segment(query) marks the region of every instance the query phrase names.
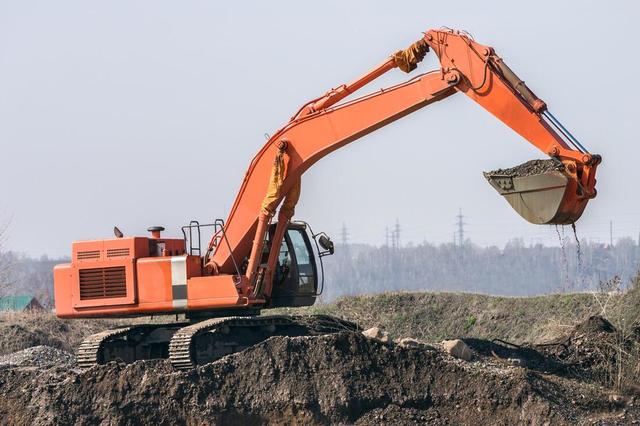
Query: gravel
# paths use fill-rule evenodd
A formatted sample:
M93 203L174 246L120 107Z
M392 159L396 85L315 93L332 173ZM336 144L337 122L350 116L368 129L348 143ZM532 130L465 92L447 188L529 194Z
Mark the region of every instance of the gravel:
M41 368L54 367L66 367L71 368L75 366L76 361L74 354L48 346L41 345L32 347L0 357L0 369L18 367L37 367Z

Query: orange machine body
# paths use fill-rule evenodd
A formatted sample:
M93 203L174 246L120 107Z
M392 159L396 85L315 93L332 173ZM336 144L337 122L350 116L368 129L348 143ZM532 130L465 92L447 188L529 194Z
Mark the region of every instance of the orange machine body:
M66 318L121 316L182 313L188 310L233 308L247 305L247 299L241 296L232 276L226 275L201 277L201 257L185 254L185 241L180 239L132 237L79 242L73 243L71 263L57 265L54 270L56 313L59 317Z

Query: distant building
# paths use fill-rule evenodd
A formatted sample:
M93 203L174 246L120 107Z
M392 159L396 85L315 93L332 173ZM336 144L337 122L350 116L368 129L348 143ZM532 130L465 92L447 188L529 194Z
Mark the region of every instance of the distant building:
M16 312L43 311L45 310L39 302L36 297L32 296L24 295L19 296L8 296L0 297L0 312Z

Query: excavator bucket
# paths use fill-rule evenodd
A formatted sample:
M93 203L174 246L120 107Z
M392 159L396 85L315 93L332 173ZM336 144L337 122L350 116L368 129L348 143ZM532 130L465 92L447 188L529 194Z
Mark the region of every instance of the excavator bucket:
M528 221L535 224L570 224L578 220L583 212L588 200L579 196L579 186L577 180L565 171L564 165L559 161L553 159L549 160L533 160L512 168L497 170L490 172L484 172L484 176L493 187L502 195L518 214Z

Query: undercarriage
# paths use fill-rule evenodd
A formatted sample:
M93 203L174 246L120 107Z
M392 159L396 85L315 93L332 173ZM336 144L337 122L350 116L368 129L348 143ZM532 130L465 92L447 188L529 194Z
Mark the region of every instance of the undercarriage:
M298 316L280 315L268 316L242 316L215 318L192 323L150 324L136 325L104 331L87 337L78 348L78 365L83 369L113 361L131 363L139 360L158 359L168 359L177 370L187 370L216 360L226 355L236 353L261 342L273 336L315 336L346 331L358 331L359 327L355 323L326 315Z

